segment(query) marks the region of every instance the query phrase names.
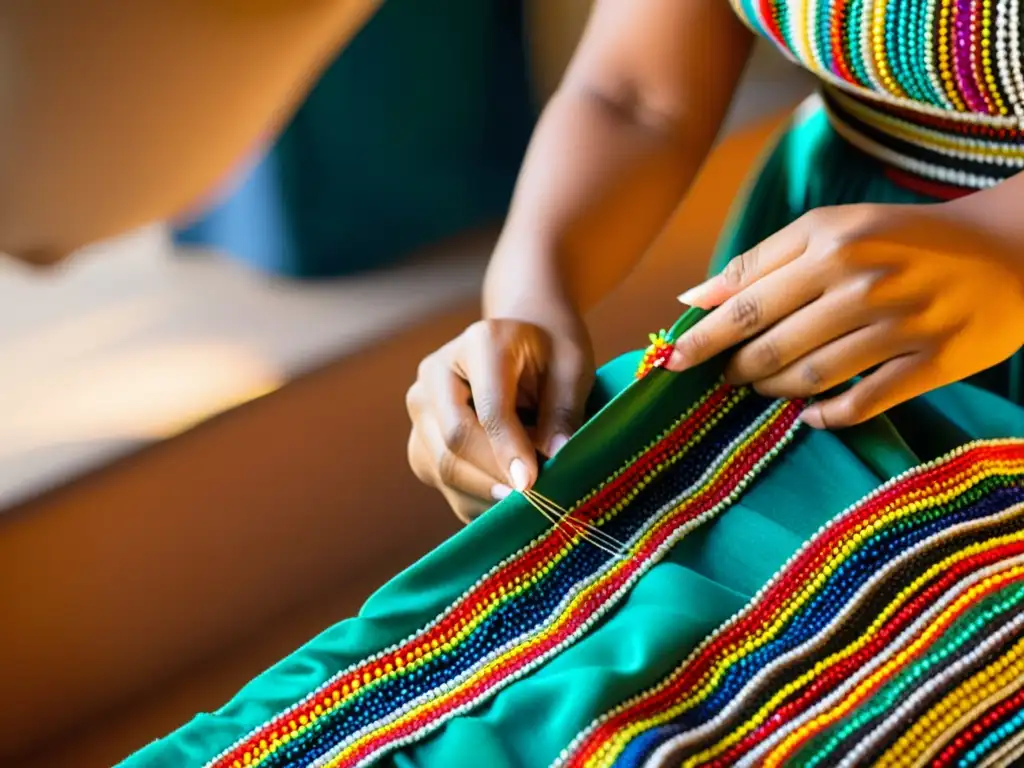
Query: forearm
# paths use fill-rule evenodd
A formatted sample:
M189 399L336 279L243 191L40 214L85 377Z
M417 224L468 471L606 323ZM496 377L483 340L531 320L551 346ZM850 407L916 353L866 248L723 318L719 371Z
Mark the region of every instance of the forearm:
M714 140L714 128L698 124L690 134L669 125L645 124L617 105L582 89L564 88L555 95L544 112L524 164L506 226L493 258L485 288L485 312L505 305L512 284L530 286L530 294L547 301L554 292L581 312L592 306L620 282L645 252L681 199Z
M995 186L943 204L944 215L961 219L993 245L992 251L1011 261L1009 265L1018 276L1024 287L1024 172L1018 174Z
M485 314L517 315L519 306L539 302L561 304L578 313L587 310L616 286L642 257L681 200L713 144L751 50L753 36L736 19L727 4L713 0L598 0L586 31L563 82L545 110L524 162L506 225L489 270L484 293Z
M132 227L177 214L222 177L241 156L289 116L333 53L361 26L380 0L264 0L248 3L237 0L169 0L163 3L133 0L19 0L0 4L0 201L0 251L43 260Z

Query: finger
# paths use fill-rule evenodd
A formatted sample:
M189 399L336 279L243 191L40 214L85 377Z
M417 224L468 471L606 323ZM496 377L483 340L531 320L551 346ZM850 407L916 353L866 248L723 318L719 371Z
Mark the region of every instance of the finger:
M582 424L586 399L593 381L593 374L583 354L570 357L564 355L554 362L544 381L539 412L537 437L542 452L549 456L554 456Z
M805 216L785 227L745 252L729 261L723 270L703 283L683 293L677 298L680 302L692 306L708 309L718 306L765 276L798 258L806 249L809 240L810 216Z
M471 393L469 384L447 366L437 365L420 372L430 409L415 421L422 432L440 482L447 486L459 488L483 499L499 498L507 494L504 472L498 469L490 443L476 413L469 405ZM465 462L474 468L469 476L461 468ZM480 493L486 483L488 491Z
M473 347L473 352L463 363L478 421L487 437L496 460L508 482L517 490L526 490L535 482L538 470L535 448L518 416L516 408L519 379L522 372L520 361L486 341Z
M865 421L887 410L949 381L937 381L923 354L914 353L890 360L844 393L812 405L802 413L801 419L810 426L819 429L834 429L848 427Z
M449 444L449 440L436 420L427 419L418 426L433 469L435 481L440 490L453 490L489 505L506 497L511 491L502 478L493 477L469 459L452 450ZM482 442L484 449L489 453L489 446L485 438ZM477 424L477 431L483 432Z
M726 371L726 380L734 386L769 379L805 355L866 325L869 320L858 286L850 285L825 293L743 345L732 357Z
M727 300L681 336L675 343L675 348L666 366L669 370L681 371L704 362L764 330L821 295L824 287L819 268L809 260L792 263L776 271Z
M470 405L471 391L469 383L449 367L438 365L420 373L429 406L425 410L421 404L420 410L424 414L415 420L425 420L432 416L444 444L450 452L459 457L468 459L479 467L488 470L495 466L487 437L478 419L478 415ZM491 473L497 482L504 476L504 472L496 471Z
M483 503L477 499L452 489L443 488L441 493L458 519L465 524L469 524L487 510L490 505Z
M754 382L754 389L764 396L790 399L805 398L822 393L892 359L916 351L914 341L898 334L886 323L877 323L856 330L813 351L794 362L773 376Z

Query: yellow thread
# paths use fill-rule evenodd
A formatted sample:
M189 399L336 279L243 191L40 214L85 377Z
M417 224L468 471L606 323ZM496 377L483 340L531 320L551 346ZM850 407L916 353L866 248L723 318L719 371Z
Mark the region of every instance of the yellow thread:
M537 491L531 489L527 489L521 493L527 500L532 505L554 524L556 528L564 524L576 530L576 535L583 538L595 546L617 557L623 556L626 545L597 526L585 520L573 517L573 513ZM573 537L570 537L570 546L573 542Z

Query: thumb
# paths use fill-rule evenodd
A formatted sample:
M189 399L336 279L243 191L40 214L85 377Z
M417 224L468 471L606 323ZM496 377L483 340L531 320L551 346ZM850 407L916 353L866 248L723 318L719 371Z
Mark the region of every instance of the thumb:
M586 400L593 382L593 372L582 355L563 356L553 363L544 382L538 416L538 442L542 453L550 457L555 455L582 424Z

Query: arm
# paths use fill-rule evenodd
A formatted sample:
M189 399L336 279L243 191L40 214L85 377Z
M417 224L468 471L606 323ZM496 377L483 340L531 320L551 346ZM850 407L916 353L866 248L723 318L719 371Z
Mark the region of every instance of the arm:
M484 288L484 318L423 361L406 400L413 426L408 455L416 477L440 490L460 517L467 520L515 488L529 488L538 474L537 453L553 456L578 428L593 378L593 359L579 314L616 286L646 251L687 189L714 141L749 53L752 39L723 0L597 0L581 43L561 85L546 108L529 149L506 224L488 270ZM519 408L536 410L538 424L531 434L519 420Z
M1024 226L1024 171L992 187L943 204L946 213L968 225L979 227L1003 246L1010 258L1011 267L1024 283Z
M50 261L82 245L179 212L210 187L261 138L287 118L339 47L358 30L381 0L7 0L0 9L0 251L35 261Z
M507 222L489 268L484 291L484 307L487 317L517 317L534 321L537 307L569 306L574 313L587 310L620 282L645 253L681 199L712 146L750 52L752 37L723 0L597 0L585 33L562 84L544 111L525 160Z

